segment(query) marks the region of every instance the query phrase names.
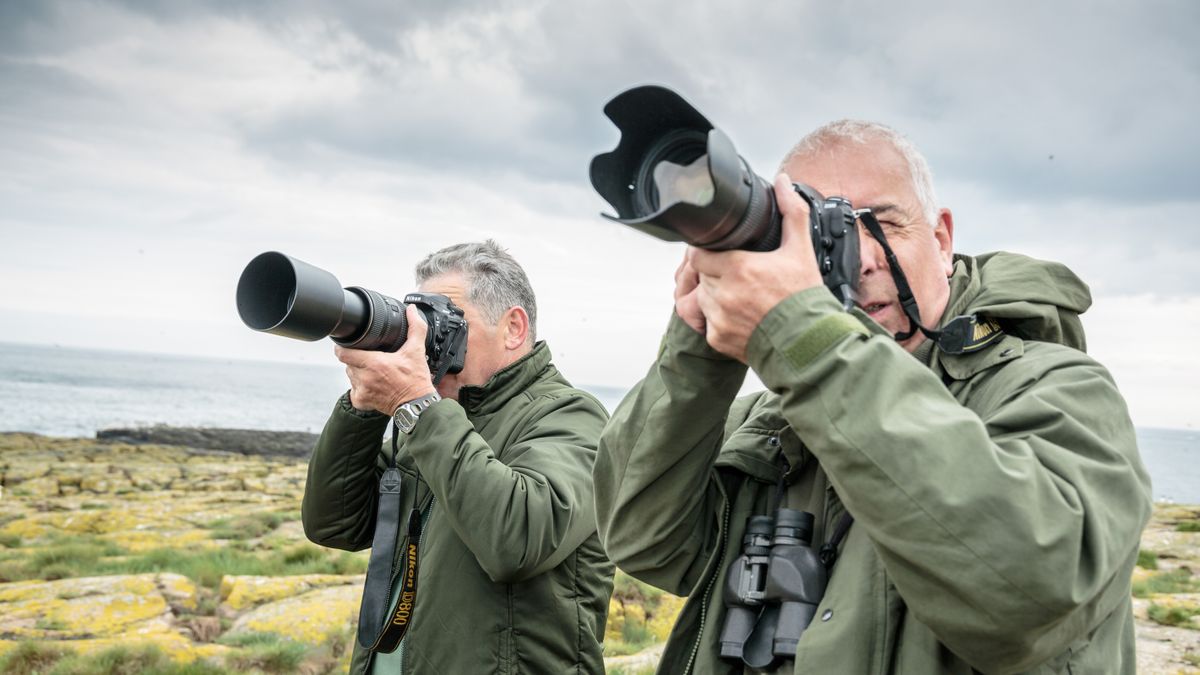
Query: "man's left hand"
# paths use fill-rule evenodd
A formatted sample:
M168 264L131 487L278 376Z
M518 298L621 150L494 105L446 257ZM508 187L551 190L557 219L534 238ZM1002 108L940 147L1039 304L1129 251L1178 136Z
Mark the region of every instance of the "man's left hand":
M752 334L765 315L781 301L796 292L824 284L814 254L809 231L809 212L807 204L793 189L791 179L784 173L775 178L774 190L778 206L783 217L781 246L771 252L727 251L712 251L689 247L689 262L700 276L700 287L697 299L706 321L706 339L713 348L739 361L746 362L746 348Z
M360 410L374 410L390 416L402 404L416 399L435 391L425 354L426 324L414 305L408 304L405 308L408 324L406 341L399 350L393 353L351 349L335 346L335 356L346 365L346 372L351 384L350 397L352 406Z

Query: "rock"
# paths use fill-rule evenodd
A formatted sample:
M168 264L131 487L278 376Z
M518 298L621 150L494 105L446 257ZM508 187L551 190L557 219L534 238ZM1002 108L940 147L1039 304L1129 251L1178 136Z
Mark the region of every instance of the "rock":
M230 451L245 455L279 455L307 460L318 438L317 434L294 431L273 431L237 429L155 426L142 428L116 428L97 431L97 440L135 444L157 444Z
M317 588L357 584L360 592L364 577L360 575L337 575L311 574L282 577L242 576L226 576L222 578L220 586L220 595L225 604L234 610L243 610L262 604L297 597Z
M253 633L270 633L305 644L323 645L355 621L362 590L362 584L354 584L322 588L294 597L257 607L238 618L227 634L231 636Z
M176 596L194 595L195 590L186 578L176 574L145 574L79 578L46 582L36 581L0 584L0 634L20 639L79 639L113 637L120 635L169 632L171 628L169 604L160 589L162 585L170 586Z

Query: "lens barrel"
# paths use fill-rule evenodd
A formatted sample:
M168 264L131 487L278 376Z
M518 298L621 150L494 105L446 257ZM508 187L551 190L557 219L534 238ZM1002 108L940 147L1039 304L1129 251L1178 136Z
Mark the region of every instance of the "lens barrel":
M325 270L279 252L272 251L260 254L250 261L239 279L236 296L238 313L244 324L253 330L311 342L328 336L336 343L350 348L379 351L397 351L408 336L404 304L394 298L360 287L343 288L335 276Z

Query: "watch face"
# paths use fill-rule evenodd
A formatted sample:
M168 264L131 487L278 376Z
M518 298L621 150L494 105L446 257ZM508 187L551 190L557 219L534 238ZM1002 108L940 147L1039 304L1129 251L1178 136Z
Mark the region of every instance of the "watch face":
M403 433L411 433L419 416L404 405L396 410L394 417L395 422Z

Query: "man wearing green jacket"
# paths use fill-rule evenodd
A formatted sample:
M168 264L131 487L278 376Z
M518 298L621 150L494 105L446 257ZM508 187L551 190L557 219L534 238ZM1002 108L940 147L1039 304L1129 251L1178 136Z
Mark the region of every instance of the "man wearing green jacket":
M356 551L373 545L380 477L392 454L390 442L381 454L381 439L396 410L405 404L417 419L397 436L403 510L419 506L416 597L406 633L394 653L372 652L356 643L350 673L603 673L601 650L613 572L597 538L591 475L597 440L608 414L593 397L571 386L552 364L548 347L535 339L536 313L533 291L521 266L493 241L448 247L419 262L416 273L421 292L444 294L463 309L469 332L463 371L443 377L435 388L425 357L426 325L413 305L406 308L409 330L404 346L394 354L335 348L352 386L337 404L311 457L302 508L305 534L317 544ZM410 542L403 524L396 545L391 604L396 609Z
M937 205L927 163L908 141L883 125L846 121L826 125L801 141L785 160L774 189L784 220L781 248L766 253L689 250L676 275L675 309L655 365L618 408L602 438L594 472L601 539L614 562L633 576L688 599L670 636L659 673L752 673L743 661L721 656L721 631L728 617L730 568L743 551L748 517L772 514L778 505L813 513L812 549L833 549L825 588L792 657L765 669L799 673L1135 673L1134 628L1129 587L1140 535L1151 509L1149 485L1124 401L1106 370L1085 354L1080 314L1091 304L1087 287L1064 266L1006 253L969 257L952 254L953 215ZM807 206L789 187L794 180L874 211L916 298L921 325L934 329L961 315L976 315L978 348L953 355L911 327L880 244L863 232L857 307L846 313L822 283L809 238ZM735 400L749 365L770 391Z

